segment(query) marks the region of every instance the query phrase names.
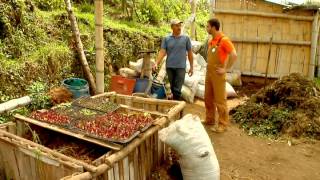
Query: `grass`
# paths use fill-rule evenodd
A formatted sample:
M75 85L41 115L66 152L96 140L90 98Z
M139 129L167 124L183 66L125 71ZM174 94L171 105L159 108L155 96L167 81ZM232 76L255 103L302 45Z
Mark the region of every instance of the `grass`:
M314 79L315 82L320 89L320 77L318 77Z

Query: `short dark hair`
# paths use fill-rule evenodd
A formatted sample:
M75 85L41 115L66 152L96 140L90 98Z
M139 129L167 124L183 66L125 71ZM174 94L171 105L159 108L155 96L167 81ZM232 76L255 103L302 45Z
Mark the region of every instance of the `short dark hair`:
M220 28L220 23L218 19L214 18L211 19L207 21L210 25L211 27L215 27L216 30L219 30Z

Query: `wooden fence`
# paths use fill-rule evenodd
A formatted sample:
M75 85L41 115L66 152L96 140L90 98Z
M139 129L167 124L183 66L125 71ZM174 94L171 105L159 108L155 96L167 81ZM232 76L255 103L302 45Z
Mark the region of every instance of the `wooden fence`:
M244 74L258 76L265 76L268 59L270 37L272 37L271 56L268 71L268 77L280 77L294 72L298 72L313 78L316 65L316 51L319 28L318 17L318 12L307 10L295 10L284 12L283 6L261 0L215 0L212 5L212 9L213 16L218 18L221 22L221 30L234 42L238 55L238 60L234 66L234 69L239 70Z

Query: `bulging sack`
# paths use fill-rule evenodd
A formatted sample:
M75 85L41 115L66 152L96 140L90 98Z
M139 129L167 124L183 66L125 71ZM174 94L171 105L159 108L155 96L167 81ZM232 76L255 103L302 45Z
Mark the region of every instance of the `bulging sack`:
M119 71L121 76L125 77L134 78L132 77L137 77L138 76L138 72L132 69L128 68L121 68Z
M216 156L210 139L198 116L188 114L180 120L174 122L167 127L159 131L159 136L160 140L169 145L174 149L175 149L180 156L180 161L179 159L184 180L220 180L220 170L218 161Z

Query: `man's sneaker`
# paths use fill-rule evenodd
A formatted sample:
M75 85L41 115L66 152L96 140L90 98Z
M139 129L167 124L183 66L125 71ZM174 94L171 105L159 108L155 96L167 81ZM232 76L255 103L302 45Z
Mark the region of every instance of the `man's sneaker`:
M226 127L222 126L217 126L219 127L212 127L210 130L217 133L222 133L226 131L227 130Z

